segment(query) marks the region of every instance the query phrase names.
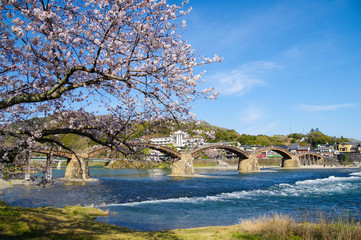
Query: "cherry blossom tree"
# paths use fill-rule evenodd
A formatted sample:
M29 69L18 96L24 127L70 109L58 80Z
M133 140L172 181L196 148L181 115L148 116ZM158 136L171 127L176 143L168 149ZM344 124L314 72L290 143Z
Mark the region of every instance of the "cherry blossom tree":
M209 158L214 159L219 158L221 155L221 151L218 149L207 149L205 152L205 153Z
M183 38L181 34L186 24L184 17L191 9L185 9L186 1L171 5L165 0L81 0L77 1L55 0L0 0L0 143L11 140L19 152L40 143L50 143L62 146L61 142L57 140L56 135L70 133L81 135L101 144L109 146L126 142L134 132L134 123L167 119L186 119L191 116L190 109L194 100L201 97L213 99L217 95L212 88L201 90L197 86L202 77L203 72L198 72L198 66L222 60L217 55L212 58L198 57L193 49ZM44 123L41 118L51 116L51 121Z

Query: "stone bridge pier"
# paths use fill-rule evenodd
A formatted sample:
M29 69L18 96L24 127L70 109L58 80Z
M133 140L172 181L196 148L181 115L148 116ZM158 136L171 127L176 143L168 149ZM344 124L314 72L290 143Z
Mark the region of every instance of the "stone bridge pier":
M191 176L195 175L194 173L193 162L193 158L192 153L182 153L181 155L181 159L173 163L171 172L170 176ZM238 172L242 173L259 172L260 170L258 160L256 156L250 156L248 159L240 158L238 166Z
M193 160L193 158L192 153L182 153L181 155L181 159L177 161L173 162L171 174L170 176L190 176L194 175Z
M289 168L296 168L300 167L300 163L299 158L298 156L292 156L292 158L290 159L284 159L282 162L282 167Z
M251 155L246 159L239 159L238 169L237 171L241 173L259 172L260 170L258 160L256 155Z
M83 155L77 156L73 154L71 159L68 162L66 169L64 178L72 180L70 179L76 180L74 179L81 180L79 179L85 180L89 178L90 178L89 168L87 156Z

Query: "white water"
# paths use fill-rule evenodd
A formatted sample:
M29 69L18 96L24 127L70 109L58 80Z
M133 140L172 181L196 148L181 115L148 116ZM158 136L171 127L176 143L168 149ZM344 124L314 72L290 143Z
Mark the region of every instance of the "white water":
M136 202L116 204L111 204L105 205L110 207L119 206L136 206L149 204L178 203L200 204L206 202L219 202L240 199L247 199L249 200L270 197L306 197L330 195L346 192L359 188L360 187L352 182L357 181L361 181L361 172L357 172L355 173L351 173L349 177L340 177L330 176L326 178L298 181L293 184L282 183L273 186L268 189L263 190L237 191L229 193L222 193L214 196L196 197L186 197L163 199L158 199Z

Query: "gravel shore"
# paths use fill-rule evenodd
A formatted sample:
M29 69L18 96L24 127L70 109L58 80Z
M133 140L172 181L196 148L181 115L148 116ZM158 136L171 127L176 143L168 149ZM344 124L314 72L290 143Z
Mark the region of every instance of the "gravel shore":
M28 181L23 180L19 179L15 179L7 180L0 179L0 190L12 187L16 185L29 184L31 183Z
M0 179L0 190L13 187L17 185L34 185L39 184L39 181L28 181L20 179L12 179L8 180ZM52 182L59 182L63 181L68 182L95 182L99 181L99 179L91 178L85 180L79 179L69 179L59 178L57 179L53 179Z

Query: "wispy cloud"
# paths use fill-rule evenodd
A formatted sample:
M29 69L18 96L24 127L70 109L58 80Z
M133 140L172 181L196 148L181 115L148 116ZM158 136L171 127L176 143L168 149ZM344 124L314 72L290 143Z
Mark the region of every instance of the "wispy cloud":
M262 119L264 115L264 111L262 106L257 106L253 103L250 103L248 107L242 112L241 111L241 116L239 119L242 123L247 124L253 123L257 121L258 120Z
M245 64L238 68L227 72L216 74L210 77L213 81L217 82L216 85L217 90L221 92L222 94L231 95L235 94L242 95L249 91L254 87L266 85L266 82L260 79L260 75L261 75L268 70L278 69L282 68L273 62L267 61L256 61Z
M241 68L244 72L255 73L261 73L265 71L266 70L281 69L282 67L271 61L252 61L254 62L247 63L241 66Z
M301 51L299 47L294 47L290 49L288 49L288 50L284 52L284 55L291 58L297 58L303 56L303 52Z
M255 135L262 134L267 134L274 133L277 128L277 126L279 122L275 121L268 123L267 116L267 110L264 105L257 104L251 101L243 111L239 113L240 115L239 120L242 126L246 128L241 130L242 134L243 133Z
M348 108L353 108L359 105L360 104L353 103L349 103L351 104L343 104L325 105L315 105L301 104L297 107L301 110L304 111L314 112L327 111L333 111Z
M219 79L218 84L217 90L219 90L222 94L231 95L235 94L239 95L243 95L247 92L251 90L253 87L266 85L267 84L263 81L249 76L243 72L241 71L235 70L233 71L215 76L214 77Z

